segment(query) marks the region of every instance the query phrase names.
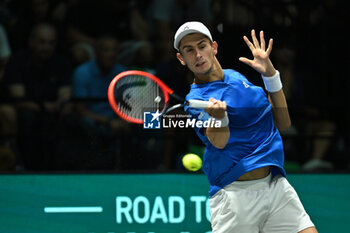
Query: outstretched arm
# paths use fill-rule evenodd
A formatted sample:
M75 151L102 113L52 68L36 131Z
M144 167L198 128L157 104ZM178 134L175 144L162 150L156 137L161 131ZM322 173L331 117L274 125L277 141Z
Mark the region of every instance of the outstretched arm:
M244 63L250 66L262 75L265 80L268 81L274 78L279 78L279 74L273 65L269 57L272 50L273 40L270 38L267 49L266 48L263 31L260 32L260 44L256 37L254 29L251 32L252 39L252 43L245 35L243 38L245 42L251 51L254 58L253 60L248 59L244 57L240 57L239 60ZM269 100L272 106L272 110L276 127L281 131L288 129L290 127L291 123L289 115L288 108L283 89L269 91Z

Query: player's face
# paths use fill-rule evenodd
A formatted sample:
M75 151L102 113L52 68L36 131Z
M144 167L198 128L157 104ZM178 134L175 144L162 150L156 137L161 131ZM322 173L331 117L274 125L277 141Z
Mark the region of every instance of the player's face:
M203 75L207 74L211 71L214 61L215 56L217 53L217 42L212 42L205 36L201 34L195 33L197 34L190 34L186 36L181 40L180 47L180 53L177 54L177 58L178 58L182 65L186 65L194 74L199 74Z

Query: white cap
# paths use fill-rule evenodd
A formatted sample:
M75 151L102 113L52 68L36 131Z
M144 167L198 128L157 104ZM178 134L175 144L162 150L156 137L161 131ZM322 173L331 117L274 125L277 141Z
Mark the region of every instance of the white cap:
M200 22L196 22L194 21L192 22L187 22L180 26L175 35L174 40L174 47L177 51L178 50L180 49L178 47L182 38L189 34L196 33L204 34L206 36L213 42L211 34L209 30L205 25Z

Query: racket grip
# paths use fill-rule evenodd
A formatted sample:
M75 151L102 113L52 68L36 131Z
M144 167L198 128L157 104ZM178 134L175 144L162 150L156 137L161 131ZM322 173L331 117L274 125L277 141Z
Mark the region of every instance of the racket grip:
M213 104L213 103L209 101L197 100L188 100L187 105L188 103L189 107L194 108L204 109L204 108L208 107L208 106Z

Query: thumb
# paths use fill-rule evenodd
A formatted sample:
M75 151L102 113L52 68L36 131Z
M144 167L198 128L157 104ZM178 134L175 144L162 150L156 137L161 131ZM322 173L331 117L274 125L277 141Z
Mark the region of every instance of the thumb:
M250 66L252 66L252 60L250 60L244 57L240 57L239 60L240 61Z

